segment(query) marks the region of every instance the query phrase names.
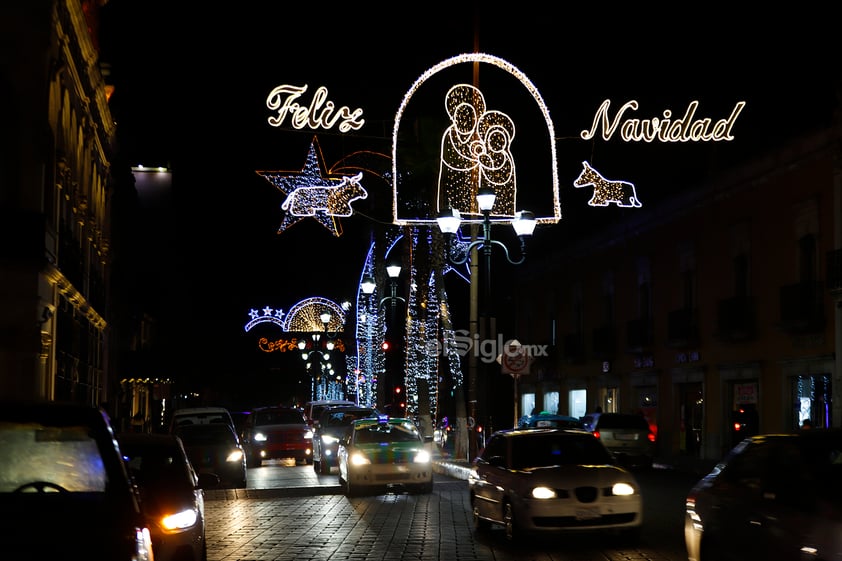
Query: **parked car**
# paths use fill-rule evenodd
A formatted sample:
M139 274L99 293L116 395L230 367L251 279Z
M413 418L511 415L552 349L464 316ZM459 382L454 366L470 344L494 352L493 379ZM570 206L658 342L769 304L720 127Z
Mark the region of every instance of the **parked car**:
M433 435L423 436L412 419L381 416L377 418L353 421L350 433L340 441L337 453L337 462L339 470L339 482L344 488L346 496L354 496L375 490L401 490L420 493L431 493L433 488L433 470L431 452Z
M218 488L245 488L247 484L247 467L244 450L233 428L224 423L210 423L212 424L182 425L176 428L175 434L180 437L183 442L186 452L194 468L199 474L208 473L215 474L220 479Z
M181 440L178 436L170 434L125 433L118 435L118 443L131 475L140 492L142 510L148 520L152 538L155 561L207 561L206 528L204 512L204 487L214 488L220 483L217 475L206 473L198 475L189 460Z
M217 423L224 423L229 425L237 432L236 425L228 409L223 407L192 407L178 409L173 412L170 423L170 433L175 432L176 427L187 425Z
M705 476L690 491L687 496L684 535L689 561L718 561L803 560L842 561L842 429L811 429L789 434L765 434L752 436L739 443Z
M503 525L508 540L515 540L523 535L590 531L613 532L633 541L637 539L643 522L643 502L638 481L632 473L620 465L600 441L590 432L578 429L505 429L493 433L479 456L474 461L467 481L475 529L482 532L496 525Z
M584 424L580 419L570 416L554 414L546 412L543 412L522 417L519 420L517 428L584 428Z
M629 467L651 467L654 461L656 436L643 415L631 413L601 413L594 424L593 435L600 439L605 446L617 459L621 463Z
M376 418L379 413L377 409L372 407L365 407L342 405L325 408L313 428L313 464L315 471L321 474L329 474L332 467L336 465L336 457L339 441L349 433L354 420L366 418Z
M75 403L4 401L0 405L0 509L4 513L0 531L3 559L57 559L127 561L154 561L151 534L139 505L139 495L129 476L113 431L110 419L104 411L95 407Z
M291 458L299 464L313 464L313 431L305 419L303 411L299 408L282 406L268 406L253 409L246 425L244 445L249 467L261 467L263 460Z

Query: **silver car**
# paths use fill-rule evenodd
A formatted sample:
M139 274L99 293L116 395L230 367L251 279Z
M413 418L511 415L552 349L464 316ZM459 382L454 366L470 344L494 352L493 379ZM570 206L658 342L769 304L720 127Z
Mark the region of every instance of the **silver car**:
M616 463L614 458L593 434L583 429L527 428L501 431L492 434L469 474L468 484L475 528L478 532L494 525L503 525L508 540L515 540L523 534L540 534L589 531L610 532L636 541L643 521L643 503L638 482L632 473Z
M618 462L628 467L652 467L654 459L656 436L643 415L631 413L601 413L594 424L593 433L616 458Z

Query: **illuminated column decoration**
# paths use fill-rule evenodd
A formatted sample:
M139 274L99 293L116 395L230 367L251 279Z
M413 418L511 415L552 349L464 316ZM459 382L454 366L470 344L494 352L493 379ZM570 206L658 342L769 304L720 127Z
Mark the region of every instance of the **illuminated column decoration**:
M438 366L440 358L438 350L442 347L438 342L439 308L434 274L430 270L429 277L419 278L419 272L413 259L410 269L410 286L406 320L406 359L405 377L407 408L407 415L417 415L420 409L418 385L419 380L424 380L428 389L430 415L435 420L438 406L437 389ZM419 235L427 235L426 247L432 247L431 233L429 229L413 228L411 239L413 255L417 255L419 250ZM419 282L428 288L423 292L427 297L424 302L419 302Z
M378 385L385 370L385 356L382 349L382 344L385 339L385 321L378 305L381 297L376 292L369 296L364 296L362 289L362 280L367 277L374 277L374 262L375 244L371 243L360 277L360 282L357 289L356 322L356 340L357 348L356 365L348 372L356 372L362 386L363 395L369 396L369 401L359 401L361 405L376 405Z
M446 358L446 362L452 383L451 389L455 390L457 388L463 386L464 382L458 344L456 340L456 335L454 329L442 329L442 356ZM452 321L450 318L450 311L445 289L442 287L441 291L444 297L440 303L439 314L442 319L442 325L452 325Z

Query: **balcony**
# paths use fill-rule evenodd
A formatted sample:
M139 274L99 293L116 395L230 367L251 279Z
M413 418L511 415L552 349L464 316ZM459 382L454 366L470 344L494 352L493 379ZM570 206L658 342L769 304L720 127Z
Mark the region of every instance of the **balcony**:
M562 359L569 363L579 363L584 361L584 338L582 333L573 333L564 336L563 340Z
M641 353L650 351L653 343L653 323L651 317L644 317L632 320L627 323L627 352L632 353Z
M593 353L595 358L602 360L606 360L614 358L616 351L616 341L617 335L615 326L611 325L607 325L593 329Z
M737 296L731 298L720 300L718 304L717 327L716 335L720 340L728 342L738 342L753 339L755 335L755 312L753 300L747 296Z
M781 320L780 327L787 333L796 335L800 334L815 333L821 331L825 328L825 316L823 307L824 287L821 281L809 281L781 287L780 292L780 316Z
M668 336L667 347L678 349L697 346L699 342L698 331L698 312L694 309L679 309L670 312L668 318Z

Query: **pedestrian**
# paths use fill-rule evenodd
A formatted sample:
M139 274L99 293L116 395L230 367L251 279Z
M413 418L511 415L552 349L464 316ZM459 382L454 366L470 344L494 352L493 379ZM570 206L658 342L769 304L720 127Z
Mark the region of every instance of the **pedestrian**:
M806 418L802 421L801 428L803 430L811 429L813 427L812 422L809 418Z

